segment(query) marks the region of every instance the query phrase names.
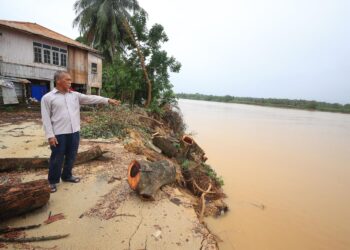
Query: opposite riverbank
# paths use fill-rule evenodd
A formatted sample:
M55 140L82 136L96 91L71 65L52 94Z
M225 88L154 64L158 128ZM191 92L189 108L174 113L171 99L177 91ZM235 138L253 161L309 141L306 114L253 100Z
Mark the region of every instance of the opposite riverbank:
M288 99L268 98L237 97L228 95L222 96L209 95L197 94L199 93L193 94L180 93L176 95L178 98L194 100L210 101L219 102L230 103L243 104L263 106L271 107L284 108L305 110L330 112L345 113L350 114L350 104L346 104L332 103L304 100L292 100Z

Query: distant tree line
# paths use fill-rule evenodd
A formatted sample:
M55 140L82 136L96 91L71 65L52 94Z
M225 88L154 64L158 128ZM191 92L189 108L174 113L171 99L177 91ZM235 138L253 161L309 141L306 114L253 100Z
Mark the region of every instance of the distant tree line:
M331 112L350 113L350 104L343 105L336 103L331 103L303 100L278 99L276 98L263 98L241 97L237 97L228 95L222 96L206 95L197 93L193 94L180 93L176 95L179 98L186 99L199 100L219 102L247 104L265 106L276 107L289 108L311 110L324 111Z

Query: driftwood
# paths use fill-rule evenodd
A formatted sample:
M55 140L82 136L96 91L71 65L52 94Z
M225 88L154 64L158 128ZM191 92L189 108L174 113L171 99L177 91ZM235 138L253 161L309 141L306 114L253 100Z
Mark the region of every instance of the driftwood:
M41 226L41 224L36 224L38 225L33 225L18 227L11 227L1 228L0 230L0 234L5 234L7 233L21 231L28 230L37 228Z
M33 242L44 241L55 240L64 238L69 236L69 234L65 234L63 235L42 236L38 237L18 238L8 238L0 237L0 242L4 242L19 243Z
M155 162L139 161L135 160L130 163L128 170L128 182L131 188L144 198L148 199L152 199L156 192L161 186L175 182L176 178L176 171L175 166L171 164L165 160Z
M212 184L210 183L209 182L209 186L207 190L202 193L201 198L202 205L201 206L201 210L199 218L200 223L204 222L203 221L204 214L206 205L204 204L206 203L205 199L205 195L210 192L211 186L212 188Z
M0 186L0 220L2 220L28 212L41 207L45 205L48 201L50 197L50 189L47 180L43 179L14 185L8 185Z
M7 171L21 170L34 169L48 168L49 163L49 159L47 158L0 158L0 172ZM101 156L102 156L103 152L99 146L94 146L86 151L80 152L77 154L77 158L76 159L75 164L80 164L97 158Z

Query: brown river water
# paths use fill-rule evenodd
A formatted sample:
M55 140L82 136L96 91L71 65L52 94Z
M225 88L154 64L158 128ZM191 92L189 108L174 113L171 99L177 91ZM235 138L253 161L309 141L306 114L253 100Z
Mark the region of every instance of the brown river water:
M209 164L224 178L224 190L228 197L226 201L231 209L228 213L218 219L210 218L206 220L210 229L224 241L219 244L220 249L258 250L301 250L326 249L335 250L350 249L350 115L333 113L274 108L247 105L185 100L179 100L179 106L184 116L188 132L194 132L194 138L206 152Z

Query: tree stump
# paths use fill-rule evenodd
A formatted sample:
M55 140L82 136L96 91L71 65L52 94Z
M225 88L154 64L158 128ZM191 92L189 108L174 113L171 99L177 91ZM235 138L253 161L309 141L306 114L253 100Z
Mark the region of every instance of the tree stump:
M128 182L131 188L144 198L148 199L152 199L157 191L161 186L175 182L176 178L176 170L174 165L165 160L155 162L139 161L135 160L130 163L128 170Z
M181 146L182 154L181 152L182 157L186 158L186 159L194 161L198 163L206 162L207 158L203 149L195 142L193 138L188 135L184 135L182 138L181 142Z
M49 159L47 158L0 158L0 172L6 171L23 170L33 169L48 168L49 164ZM80 164L97 158L103 155L103 153L100 147L98 146L94 146L85 151L81 152L78 153L76 159L75 164Z
M0 221L18 215L28 212L41 207L45 205L48 201L50 197L50 189L47 180L43 179L14 185L6 185L0 186Z

